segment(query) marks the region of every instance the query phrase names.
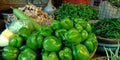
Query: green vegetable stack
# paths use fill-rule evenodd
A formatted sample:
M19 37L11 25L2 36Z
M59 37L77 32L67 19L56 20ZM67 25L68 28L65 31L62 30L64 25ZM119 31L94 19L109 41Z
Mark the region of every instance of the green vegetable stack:
M19 33L14 34L11 38L9 42L9 46L5 47L4 48L2 54L3 59L8 60L38 60L36 59L43 60L89 60L90 58L90 53L92 53L95 49L96 45L97 47L97 42L95 34L91 32L91 27L89 23L81 19L77 18L73 19L75 20L70 20L69 18L65 18L61 20L52 20L50 26L41 26L37 24L34 21L30 23L36 28L33 30L29 29L31 28L22 27L18 32ZM17 9L16 8L14 12L13 12L19 19L24 18L28 19L28 20L32 21L32 19L26 16L24 13ZM18 13L19 12L21 13ZM36 27L37 26L39 27Z

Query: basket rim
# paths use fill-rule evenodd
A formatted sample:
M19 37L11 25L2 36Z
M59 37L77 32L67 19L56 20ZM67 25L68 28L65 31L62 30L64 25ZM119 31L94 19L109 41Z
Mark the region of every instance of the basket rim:
M109 43L115 43L115 44L119 42L120 42L120 39L111 38L107 38L99 36L97 36L97 38L98 42Z
M90 54L90 59L92 59L92 56L93 58L97 50L98 46L98 40L97 43L93 52L91 53Z

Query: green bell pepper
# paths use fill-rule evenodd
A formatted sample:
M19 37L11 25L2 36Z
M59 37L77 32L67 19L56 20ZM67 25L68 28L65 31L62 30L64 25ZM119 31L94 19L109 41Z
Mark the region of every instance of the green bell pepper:
M86 30L82 30L80 33L80 34L82 38L82 42L86 40L88 37L88 32Z
M57 51L61 49L61 44L62 46L61 40L60 40L53 36L48 36L44 39L43 44L43 48L47 51Z
M51 23L51 25L50 25L54 31L55 30L62 28L61 27L60 22L56 20L52 20Z
M65 39L67 42L72 44L75 45L80 44L78 43L82 42L80 34L76 29L73 28L71 29L65 33Z
M59 60L59 58L57 56L56 52L43 52L42 55L42 60Z
M44 36L48 36L52 34L53 31L50 26L46 26L44 25L40 27L39 30L40 34Z
M60 60L72 60L72 50L70 48L66 47L64 49L59 51L59 56Z
M62 40L66 40L65 39L64 35L67 30L65 29L60 29L55 31L55 36L59 38L62 38Z
M2 55L3 59L8 60L16 60L19 53L19 50L17 48L9 46L5 47L3 49Z
M31 49L29 48L27 48L19 54L18 59L19 60L36 60L36 58L37 54Z
M75 27L78 31L79 32L80 32L84 29L83 28L78 22L77 24L76 22Z
M69 29L73 27L73 21L68 18L63 18L65 19L62 19L60 23L61 23L62 28L67 29Z
M84 20L80 19L79 20L78 19L76 23L80 24L83 28L84 30L86 27L88 22Z
M19 32L18 33L18 34L26 39L27 39L27 35L28 37L31 33L30 29L24 27L20 28Z
M79 22L84 21L84 19L80 18L77 18L73 19L74 23L78 23Z
M43 36L39 33L36 32L35 34L35 32L29 36L26 43L27 46L32 49L35 50L38 48L41 48L42 46Z
M87 49L84 45L80 44L77 45L72 47L73 51L73 56L75 60L89 60L90 56L90 55Z
M97 39L95 34L94 33L90 33L88 36L88 40L92 41L92 42L94 46L95 48L97 44Z
M15 34L11 36L9 40L9 46L17 47L17 48L22 46L23 40L18 34Z
M90 24L90 23L87 22L87 26L86 26L85 30L90 33L91 31L92 33L92 28Z
M87 48L90 53L94 51L94 50L97 45L97 41L96 37L94 33L90 33L88 36L87 40L84 42L84 44Z
M89 53L93 52L95 47L94 46L93 42L92 41L88 39L88 40L85 41L84 44L87 48L89 52Z

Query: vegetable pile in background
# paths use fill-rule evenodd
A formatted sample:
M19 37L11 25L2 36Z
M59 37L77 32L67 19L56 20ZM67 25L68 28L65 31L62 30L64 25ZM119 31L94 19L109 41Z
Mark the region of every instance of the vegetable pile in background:
M105 18L107 19L99 20L97 23L93 24L93 30L96 35L99 36L107 38L115 38L120 39L120 19L114 18Z
M2 57L6 60L38 60L36 59L45 60L89 60L90 58L90 53L92 53L95 49L96 45L97 47L97 42L95 34L93 33L92 32L90 24L82 19L76 18L73 20L71 20L68 18L67 17L61 20L52 20L50 26L43 25L39 25L29 17L26 15L21 11L15 8L13 14L19 18L19 19L24 18L28 20L30 20L31 23L35 29L33 30L30 29L32 28L27 28L23 26L14 34L10 37L9 41L9 45L3 48L2 55Z
M64 18L65 17L69 17L70 19L79 18L85 19L86 20L95 19L99 18L97 16L98 12L97 11L94 7L83 4L78 4L74 5L76 4L67 3L63 3L58 9L58 10L55 15L55 19L60 20Z

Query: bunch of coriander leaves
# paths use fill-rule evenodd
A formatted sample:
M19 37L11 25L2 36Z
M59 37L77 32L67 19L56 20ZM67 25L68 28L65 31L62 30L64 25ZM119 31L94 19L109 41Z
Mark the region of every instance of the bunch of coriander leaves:
M88 20L92 19L93 20L98 19L98 12L94 6L89 6L85 4L74 4L68 3L64 3L60 6L59 7L56 13L55 14L55 18L56 20L60 20L66 17L70 18L72 20L75 18L81 18L88 21Z

